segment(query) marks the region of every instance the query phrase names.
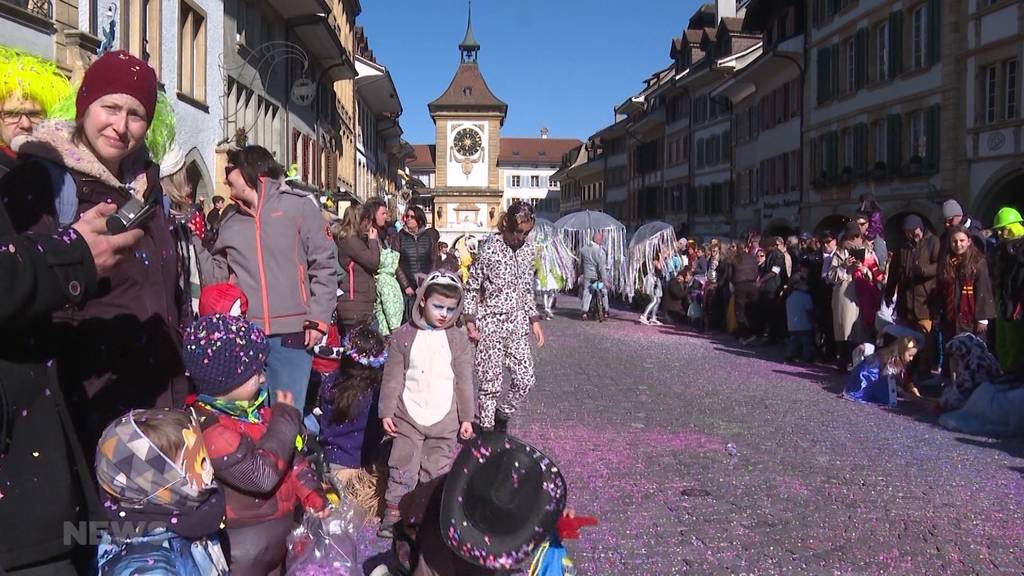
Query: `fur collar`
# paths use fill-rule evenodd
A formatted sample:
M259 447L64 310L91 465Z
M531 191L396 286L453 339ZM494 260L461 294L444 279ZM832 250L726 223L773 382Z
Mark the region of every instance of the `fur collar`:
M144 145L135 153L124 160L122 164L126 182L120 182L96 157L90 148L83 143L77 144L72 139L74 124L68 121L43 121L35 127L32 135L16 137L11 146L22 157L35 157L53 162L66 168L97 180L112 187L120 189L129 186L132 194L141 198L148 185L146 170L150 163L148 151Z

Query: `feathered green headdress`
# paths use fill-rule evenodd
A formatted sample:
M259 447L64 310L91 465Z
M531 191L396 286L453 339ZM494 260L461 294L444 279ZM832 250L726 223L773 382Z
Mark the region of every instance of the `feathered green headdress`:
M149 126L145 139L146 145L154 162L159 163L175 139L175 118L173 110L164 92L158 92L157 102L153 118ZM55 105L53 113L48 115L53 118L74 121L76 114L75 98L77 94L77 89Z
M54 63L10 47L0 45L0 101L15 94L37 102L48 117L57 103L72 93L69 81Z

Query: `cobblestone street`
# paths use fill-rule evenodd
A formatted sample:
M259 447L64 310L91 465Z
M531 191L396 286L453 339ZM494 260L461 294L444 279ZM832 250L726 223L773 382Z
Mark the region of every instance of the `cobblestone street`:
M930 415L907 410L890 411L843 400L837 396L838 382L831 371L793 367L768 360L771 351L743 349L721 339L636 324L634 314L619 310L606 324L577 322L573 299L562 297L555 321L544 323L549 344L539 353L538 384L513 426L513 433L543 449L561 465L570 487L570 504L580 513L599 517L601 525L584 531L581 540L568 545L581 575L754 574L1020 574L1024 568L1024 522L1018 510L1024 488L1024 445L965 436L940 429Z

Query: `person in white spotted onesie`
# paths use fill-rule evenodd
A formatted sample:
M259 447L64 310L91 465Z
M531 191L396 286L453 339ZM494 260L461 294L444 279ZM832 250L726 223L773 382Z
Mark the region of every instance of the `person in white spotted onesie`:
M534 364L529 341L531 333L540 347L544 345L544 338L533 290L535 271L535 246L527 238L535 224L535 215L531 204L516 200L499 220L498 231L481 242L465 287L465 319L468 336L477 343L474 366L478 386L478 424L486 430L506 431L509 420L535 383ZM507 395L502 399L502 377L504 367L510 371L511 381Z

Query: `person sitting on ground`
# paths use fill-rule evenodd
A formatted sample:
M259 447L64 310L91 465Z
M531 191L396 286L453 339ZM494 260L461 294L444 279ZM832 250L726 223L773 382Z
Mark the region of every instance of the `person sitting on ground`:
M350 330L342 344L340 366L324 383L319 392L320 431L319 440L323 447L330 474L338 490L373 516L379 514L381 506L382 480L378 464L380 456L378 448L383 437L383 430L378 416L380 387L384 363L387 357L387 344L383 337L368 324L361 324Z
M379 414L385 433L394 439L388 465L390 473L385 498L387 508L377 536L392 539L394 526L400 519L399 502L421 482L427 482L444 474L451 468L456 440L473 437L472 423L474 412L473 365L473 349L465 332L455 326L463 305L463 289L457 278L445 272L433 272L419 284L412 320L400 328L391 339L381 387Z
M225 512L225 498L214 482L213 471L199 424L193 414L171 409L131 410L108 426L99 441L95 469L105 512L113 523L126 523L121 530L102 531L98 552L98 567L103 576L126 576L145 573L176 574L186 576L227 575L228 569L217 535Z
M814 307L807 283L805 279L809 271L805 263L799 266L797 272L790 278L789 293L785 300L786 318L789 337L787 344L786 361L793 362L799 359L805 362L813 361L814 351L813 333L814 315Z
M851 372L847 378L843 397L860 402L882 404L895 408L897 401L897 386L902 387L905 392L914 397L920 398L920 394L907 376L908 365L912 362L919 349L916 338L909 336L901 336L894 344L879 350L863 359Z
M686 281L687 273L687 269L681 269L676 272L674 277L667 283L664 308L667 315L672 322L678 325L684 324L686 319L686 296L687 286Z
M323 489L304 457L296 453L302 418L292 394L286 390L278 390L275 405L268 407L263 372L269 349L268 338L258 327L243 318L215 314L198 319L185 331L182 355L185 366L198 394L189 400L198 417L216 478L223 488L227 506L225 525L230 571L235 574L264 575L279 571L285 559L287 536L295 526L293 511L297 504L320 515L326 515L327 504Z

